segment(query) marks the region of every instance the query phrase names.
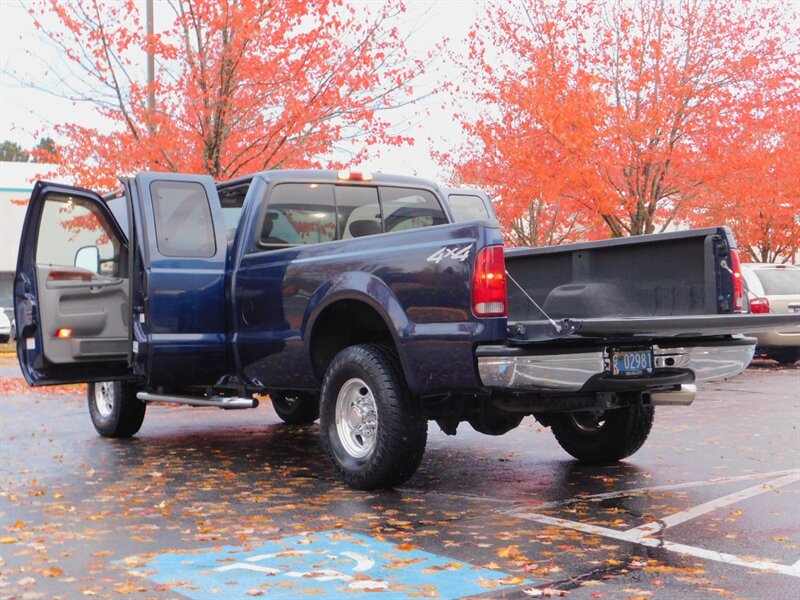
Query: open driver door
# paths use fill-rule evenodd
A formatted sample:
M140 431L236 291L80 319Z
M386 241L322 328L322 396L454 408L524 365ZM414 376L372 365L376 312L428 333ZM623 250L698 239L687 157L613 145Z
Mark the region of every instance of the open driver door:
M128 365L130 318L129 294L130 288L127 238L103 199L93 191L45 182L37 182L33 190L24 223L14 284L14 307L17 326L17 353L24 377L32 386L130 378L131 374Z

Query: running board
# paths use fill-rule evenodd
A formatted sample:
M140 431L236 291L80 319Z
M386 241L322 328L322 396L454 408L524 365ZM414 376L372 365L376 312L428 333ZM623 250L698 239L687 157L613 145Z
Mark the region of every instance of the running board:
M259 401L253 398L232 397L212 396L207 398L203 397L169 395L146 392L137 392L137 398L144 402L160 402L180 404L197 407L216 407L224 409L248 409L258 407Z

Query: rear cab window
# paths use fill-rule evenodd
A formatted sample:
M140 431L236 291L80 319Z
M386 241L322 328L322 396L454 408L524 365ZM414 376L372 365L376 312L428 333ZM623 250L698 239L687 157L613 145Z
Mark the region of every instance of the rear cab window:
M258 246L264 248L293 246L364 237L380 233L428 227L447 223L448 219L437 197L428 190L412 188L324 183L276 183L268 197L258 230Z
M381 202L384 214L384 229L388 232L428 227L447 223L447 218L434 194L426 190L383 186L379 188Z
M302 183L286 183L275 185L269 197L267 207L262 219L258 243L263 246L280 246L310 244L336 240L337 228L332 184Z

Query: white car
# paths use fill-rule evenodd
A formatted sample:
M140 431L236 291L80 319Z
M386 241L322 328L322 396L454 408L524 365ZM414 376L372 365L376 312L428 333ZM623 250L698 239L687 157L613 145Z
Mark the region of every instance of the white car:
M800 312L800 267L793 265L762 263L745 263L741 268L751 313L787 314L793 312ZM748 334L758 339L756 355L774 359L782 364L793 364L800 359L800 329L783 329Z
M0 343L7 343L11 337L11 322L9 318L5 313L4 309L0 307Z

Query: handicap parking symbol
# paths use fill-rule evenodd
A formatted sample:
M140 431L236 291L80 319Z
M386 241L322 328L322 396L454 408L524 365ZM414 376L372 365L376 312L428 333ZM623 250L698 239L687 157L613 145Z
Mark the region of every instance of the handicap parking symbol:
M268 597L287 597L301 594L333 599L348 599L363 591L388 598L433 597L443 599L464 597L523 583L505 573L476 566L413 548L404 550L394 544L373 539L363 535L338 530L288 537L248 550L232 546L202 550L190 553L170 552L153 557L144 571L153 582L172 587L174 591L193 599L224 598L246 598L261 592Z

